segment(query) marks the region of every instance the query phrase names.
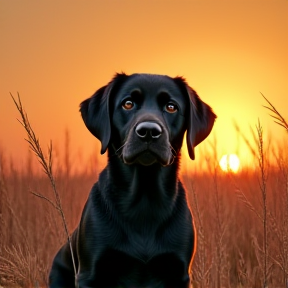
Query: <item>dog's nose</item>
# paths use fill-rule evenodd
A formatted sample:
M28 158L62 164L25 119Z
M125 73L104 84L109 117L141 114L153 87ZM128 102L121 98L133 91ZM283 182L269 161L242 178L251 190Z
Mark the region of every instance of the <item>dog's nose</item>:
M162 133L162 129L161 126L156 123L152 122L143 122L139 124L136 127L135 131L138 137L142 138L144 140L155 139L160 137Z

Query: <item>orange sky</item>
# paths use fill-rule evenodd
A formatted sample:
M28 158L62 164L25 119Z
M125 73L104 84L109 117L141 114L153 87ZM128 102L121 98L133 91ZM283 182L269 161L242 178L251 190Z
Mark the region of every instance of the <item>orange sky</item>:
M284 129L273 123L267 112L261 105L265 104L260 91L288 118L288 0L282 0L134 0L107 0L103 1L49 0L1 0L0 5L0 83L0 146L8 157L12 156L21 163L26 159L27 145L23 139L25 135L23 129L17 121L18 115L8 92L15 94L19 92L31 122L44 148L51 138L58 149L62 149L65 128L69 128L74 159L80 149L85 159L94 152L97 140L93 138L85 127L78 112L78 104L108 82L115 72L124 71L128 73L141 72L163 74L172 76L183 75L204 101L211 105L218 116L215 128L208 140L217 139L219 157L226 153L238 153L243 162L250 158L248 149L238 138L233 125L233 119L237 122L248 137L252 139L249 130L260 119L266 132L270 131L273 139L280 140L285 136ZM196 160L194 165L202 161L196 151Z

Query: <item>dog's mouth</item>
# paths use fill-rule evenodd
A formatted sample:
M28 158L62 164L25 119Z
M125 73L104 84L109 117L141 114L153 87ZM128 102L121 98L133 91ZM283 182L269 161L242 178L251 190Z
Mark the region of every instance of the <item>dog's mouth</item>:
M173 155L170 150L165 147L154 147L154 145L148 145L140 147L129 148L129 144L128 147L124 147L122 155L122 159L124 163L129 165L137 163L144 166L149 166L155 163L159 163L163 166L167 166L171 164L172 164L174 158Z
M142 153L137 157L136 158L134 162L137 163L138 163L144 166L149 166L157 162L157 158L154 154L147 150Z

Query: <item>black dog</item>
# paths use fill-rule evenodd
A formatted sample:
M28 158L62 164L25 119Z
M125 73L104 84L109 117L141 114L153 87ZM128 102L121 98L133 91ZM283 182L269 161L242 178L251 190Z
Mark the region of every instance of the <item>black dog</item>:
M185 131L187 131L187 144L190 158L194 160L194 147L208 136L213 126L216 117L209 106L203 102L181 77L171 78L167 76L144 74L134 74L130 76L118 73L109 84L101 88L90 98L81 103L80 110L84 121L90 132L100 140L102 145L101 154L108 150L108 165L101 173L98 181L93 187L84 209L79 226L72 235L72 243L77 269L77 275L75 279L69 246L65 244L55 257L49 279L50 287L75 287L75 280L81 288L100 287L121 287L125 288L144 287L172 287L176 288L189 287L189 275L196 244L192 216L188 206L184 189L177 175L180 158L179 154Z

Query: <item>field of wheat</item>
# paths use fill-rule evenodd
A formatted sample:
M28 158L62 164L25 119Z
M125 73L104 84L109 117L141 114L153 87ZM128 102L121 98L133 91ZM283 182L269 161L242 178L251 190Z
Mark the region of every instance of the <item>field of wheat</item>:
M187 196L192 210L197 231L197 250L192 269L192 283L194 288L227 288L231 287L239 288L288 287L288 154L283 145L264 142L262 125L258 123L255 130L254 141L249 147L254 161L251 167L241 168L238 173L225 173L220 169L218 156L212 153L208 165L209 169L200 173L182 173L181 177L187 189ZM47 287L47 277L52 260L61 245L68 240L59 212L46 200L54 197L51 182L45 174L35 168L31 152L23 168L19 167L6 154L3 148L0 153L0 287ZM77 225L85 202L93 184L97 179L100 170L97 156L91 158L94 162L79 170L71 171L70 151L68 147L61 161L56 161L54 167L55 182L60 196L69 234ZM43 194L47 199L38 196Z

